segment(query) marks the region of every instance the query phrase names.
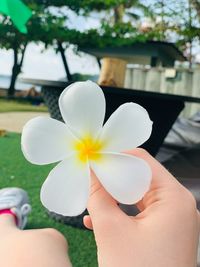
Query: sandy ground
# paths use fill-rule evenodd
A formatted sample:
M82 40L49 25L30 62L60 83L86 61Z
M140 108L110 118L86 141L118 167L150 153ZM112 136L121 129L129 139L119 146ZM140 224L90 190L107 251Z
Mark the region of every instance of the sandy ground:
M32 118L39 116L49 116L49 113L45 112L7 112L5 113L0 113L0 129L2 130L4 129L8 131L20 133L25 123Z

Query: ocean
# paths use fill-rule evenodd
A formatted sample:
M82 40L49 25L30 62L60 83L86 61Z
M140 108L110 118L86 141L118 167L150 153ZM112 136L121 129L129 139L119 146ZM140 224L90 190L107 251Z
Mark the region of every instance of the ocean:
M8 88L10 84L10 82L11 76L5 75L0 75L0 88L4 89L8 89ZM19 90L25 90L30 89L33 85L25 83L23 83L19 81L17 81L16 84L15 88ZM40 88L38 85L36 89L38 92L40 89Z

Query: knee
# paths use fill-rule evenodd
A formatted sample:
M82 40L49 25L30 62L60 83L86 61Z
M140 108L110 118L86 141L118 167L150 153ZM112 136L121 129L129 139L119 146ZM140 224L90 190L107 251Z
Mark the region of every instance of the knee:
M62 233L61 233L57 230L53 228L47 228L39 230L40 232L41 230L41 234L42 234L53 241L54 243L54 241L63 245L67 248L68 248L68 243L66 239Z
M55 246L60 248L61 249L68 250L68 245L67 241L63 235L58 231L56 229L50 228L46 228L42 229L22 231L20 235L21 241L24 245L29 244L27 245L28 247L31 243L32 245L30 246L41 244L45 244L45 247L47 243L49 247L50 246Z

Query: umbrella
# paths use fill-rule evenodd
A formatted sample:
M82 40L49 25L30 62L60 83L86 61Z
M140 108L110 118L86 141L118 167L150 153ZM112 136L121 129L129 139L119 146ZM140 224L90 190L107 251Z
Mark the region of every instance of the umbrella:
M10 17L14 24L20 32L25 33L27 33L26 23L32 15L32 13L30 9L20 0L0 0L0 12Z

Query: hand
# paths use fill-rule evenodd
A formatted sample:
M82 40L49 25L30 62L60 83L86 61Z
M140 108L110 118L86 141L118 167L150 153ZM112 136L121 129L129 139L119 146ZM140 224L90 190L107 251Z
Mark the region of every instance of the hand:
M141 158L148 162L152 170L153 177L150 190L146 194L142 200L136 205L141 212L136 216L128 216L119 208L116 202L104 189L96 178L94 173L92 173L92 181L91 192L88 205L88 210L90 215L84 217L84 223L86 227L93 229L97 246L99 267L104 267L196 267L196 263L199 231L199 215L196 206L195 200L191 193L185 188L160 164L143 149L136 149L128 153Z

